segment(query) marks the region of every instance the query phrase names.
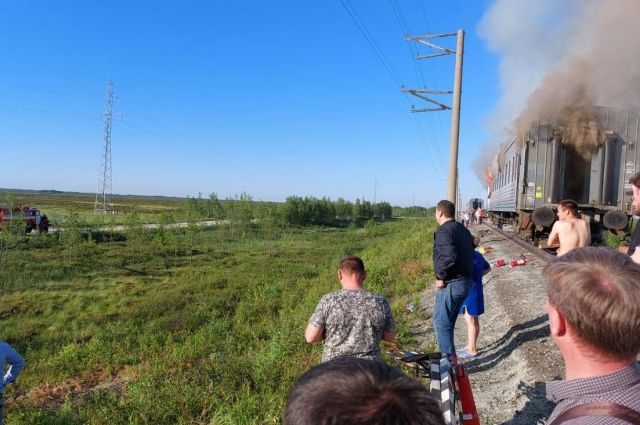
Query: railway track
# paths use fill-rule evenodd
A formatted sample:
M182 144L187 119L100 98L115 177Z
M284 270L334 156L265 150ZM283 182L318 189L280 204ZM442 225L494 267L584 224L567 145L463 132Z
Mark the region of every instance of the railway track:
M512 232L501 229L496 226L487 223L487 226L497 233L512 241L521 247L537 257L542 260L548 261L556 257L556 256L545 250L537 247L530 242L523 238L517 235Z

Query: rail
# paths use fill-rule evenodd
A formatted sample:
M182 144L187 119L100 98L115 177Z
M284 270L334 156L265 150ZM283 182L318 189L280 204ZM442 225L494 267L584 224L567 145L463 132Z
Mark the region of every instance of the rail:
M508 231L501 229L496 226L485 223L492 230L517 244L519 246L536 256L542 260L549 261L556 257L549 252L534 245L530 242L523 238Z

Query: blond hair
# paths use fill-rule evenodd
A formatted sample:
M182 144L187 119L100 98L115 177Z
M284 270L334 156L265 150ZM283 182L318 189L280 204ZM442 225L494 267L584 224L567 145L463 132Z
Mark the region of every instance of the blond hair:
M640 352L640 266L636 264L627 256L604 247L587 247L573 250L568 253L549 262L542 271L547 283L546 291L549 303L562 313L582 343L597 353L618 360L623 360L636 355Z

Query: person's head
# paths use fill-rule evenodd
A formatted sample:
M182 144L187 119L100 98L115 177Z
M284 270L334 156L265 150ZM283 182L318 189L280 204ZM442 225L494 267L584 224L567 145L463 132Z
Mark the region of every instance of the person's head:
M578 205L575 201L567 199L568 200L563 200L558 203L558 215L560 219L563 219L569 217L577 218L579 214L578 211Z
M455 218L455 207L453 203L447 200L440 200L436 206L436 210L435 214L437 222L440 224L451 219Z
M303 374L289 394L283 416L283 425L418 425L445 424L438 403L430 397L428 391L417 381L408 377L398 370L383 363L372 360L344 357L334 359L314 367Z
M638 172L630 178L629 182L632 186L633 194L633 210L635 214L640 214L640 172Z
M562 344L575 344L596 358L605 358L617 361L635 360L636 355L640 352L640 275L640 266L636 264L627 256L607 248L599 247L587 247L573 250L566 254L551 261L544 267L543 274L546 280L547 304L552 335L562 352Z
M359 282L360 284L366 279L367 273L363 261L359 257L355 256L348 256L341 258L338 273L339 280L343 283L343 285L347 282Z

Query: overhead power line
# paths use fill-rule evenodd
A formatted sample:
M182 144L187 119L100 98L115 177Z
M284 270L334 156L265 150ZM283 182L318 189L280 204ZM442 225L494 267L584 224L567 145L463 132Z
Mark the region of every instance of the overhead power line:
M390 77L401 90L404 87L398 73L393 66L382 50L372 34L368 29L366 25L362 20L352 4L351 4L350 0L341 0L341 3L345 10L360 32ZM429 159L436 174L441 178L441 175L438 169L437 161L434 161L433 155L429 155ZM419 121L416 119L415 121L419 131L424 141L428 139L425 134ZM407 104L411 106L411 101L408 95L405 92L405 97ZM429 151L428 144L425 143L425 148ZM443 169L441 165L439 169Z
M402 86L399 75L395 70L391 63L385 55L364 23L349 0L341 0L341 3L369 45L376 55L379 60L390 76L398 86Z

